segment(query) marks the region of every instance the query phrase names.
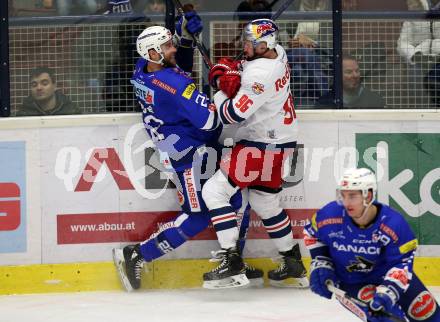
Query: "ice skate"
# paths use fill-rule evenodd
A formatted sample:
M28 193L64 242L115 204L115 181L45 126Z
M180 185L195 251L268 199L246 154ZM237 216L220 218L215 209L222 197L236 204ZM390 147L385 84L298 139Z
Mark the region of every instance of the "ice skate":
M139 244L126 246L122 249L113 249L113 259L116 266L118 272L119 278L126 291L130 292L134 290L139 289L141 285L141 275L144 261L142 256L141 256Z
M298 243L291 250L284 252L280 252L281 257L282 256L279 267L276 269L268 272L269 284L276 287L288 287L305 288L309 287L309 282L307 276L307 272L302 262Z
M245 286L249 284L249 280L246 276L246 270L243 261L236 248L222 249L213 253L213 259L210 261L220 261L221 263L215 268L209 272L203 274L203 278L204 280L203 287L209 289L233 288Z
M249 286L258 287L263 286L264 284L264 280L263 275L264 277L264 272L261 270L252 266L246 262L244 262L245 268L245 274L249 281Z

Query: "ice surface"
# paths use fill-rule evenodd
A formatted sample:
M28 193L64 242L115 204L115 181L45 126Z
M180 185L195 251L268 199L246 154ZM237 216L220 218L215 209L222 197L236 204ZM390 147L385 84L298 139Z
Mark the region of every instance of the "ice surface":
M136 293L114 292L96 292L0 296L0 322L128 322L165 322L169 321L214 322L285 322L359 322L360 320L347 311L335 300L327 300L312 294L310 290L265 288L248 288L246 289L212 290L197 289L181 290L144 290ZM440 299L440 287L431 287L431 291Z

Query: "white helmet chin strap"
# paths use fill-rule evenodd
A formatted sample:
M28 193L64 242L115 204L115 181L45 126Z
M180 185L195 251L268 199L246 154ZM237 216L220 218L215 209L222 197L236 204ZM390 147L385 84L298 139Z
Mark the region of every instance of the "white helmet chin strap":
M153 49L159 54L161 58L157 61L155 61L150 58L146 59L149 61L157 64L164 65L163 63L164 57L164 56L160 47L159 48L155 47L156 48L150 48ZM150 55L147 56L150 57Z
M365 208L362 213L359 217L355 217L355 219L359 220L365 216L368 210L373 203L374 202L374 198L373 197L369 203L367 203L368 196L368 192L366 196L365 197L363 193L363 205ZM341 193L340 195L340 190L339 189L337 192L337 200L338 204L343 205Z
M161 57L158 61L155 61L151 59L148 59L149 61L154 63L159 64L163 66L165 64L163 63L164 57L162 53L159 53Z
M368 191L366 196L365 197L363 193L363 204L365 208L361 215L362 216L356 217L357 220L361 219L366 215L368 210L373 203L374 199L373 197L369 203L367 203L368 195Z
M361 216L360 216L355 219L360 219L364 217L366 214L368 210L373 203L373 198L368 204L367 202L367 198L364 198L363 200L363 204L365 208Z

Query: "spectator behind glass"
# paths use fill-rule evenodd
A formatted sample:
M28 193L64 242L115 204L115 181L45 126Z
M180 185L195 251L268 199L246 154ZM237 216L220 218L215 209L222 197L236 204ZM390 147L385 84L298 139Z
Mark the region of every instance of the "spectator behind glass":
M299 22L294 36L290 43L292 47L314 48L318 46L326 48L331 48L332 44L331 33L331 23L324 23L317 21L306 21L302 22ZM299 10L302 11L327 11L331 10L331 2L328 0L301 0ZM321 24L323 28L320 29Z
M362 83L359 65L355 57L344 55L343 60L343 104L344 108L381 108L385 107L385 100L378 94L365 87ZM317 104L319 108L322 108L334 106L334 92L333 90L319 99Z
M407 77L410 84L409 92L411 91L410 97L417 98L414 103L415 107L422 105L425 107L431 103L440 107L440 89L437 87L440 86L440 68L439 64L440 50L440 22L431 20L410 20L403 23L400 35L397 44L397 50L401 57L408 63L407 68ZM412 0L407 2L409 10L429 10L429 3L425 0ZM437 5L439 1L430 0L432 5Z
M107 15L108 14L132 14L133 12L133 8L130 0L107 0L107 3L106 10L103 14Z
M164 0L149 0L145 9L145 14L161 14L165 13L166 6Z
M96 0L56 0L57 11L58 15L63 16L73 15L78 14L93 14L97 12L98 6Z
M30 83L31 95L25 98L21 107L17 112L17 116L33 116L56 115L80 114L81 112L70 100L67 96L57 89L54 73L52 70L46 67L40 67L33 70L30 75Z
M12 17L17 16L17 9L16 9L14 4L14 0L8 0L8 13L9 17Z
M290 43L291 47L299 47L312 48L319 47L331 51L333 38L332 35L332 21L321 22L308 20L310 21L299 22L294 36ZM299 8L300 11L332 11L332 0L301 0ZM345 11L350 11L357 10L358 6L358 0L342 0L342 9Z
M248 0L246 1L242 1L238 6L236 10L235 19L241 21L246 22L246 23L254 19L269 18L271 17L271 14L261 14L261 12L271 12L271 8L269 8L269 3L265 0ZM255 12L255 15L246 15L240 13Z
M331 22L309 21L304 21L298 23L294 36L289 40L290 48L286 50L289 62L292 67L292 86L297 106L305 107L305 105L312 105L316 104L316 99L329 92L329 82L331 71L332 55L332 29ZM299 11L318 11L331 10L331 4L329 0L301 0L299 7Z

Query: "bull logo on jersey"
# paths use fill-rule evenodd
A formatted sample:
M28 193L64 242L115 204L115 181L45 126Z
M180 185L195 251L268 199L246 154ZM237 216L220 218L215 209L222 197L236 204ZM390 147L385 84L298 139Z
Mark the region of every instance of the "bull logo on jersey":
M351 261L351 264L345 269L350 272L358 272L367 273L372 271L374 264L366 259L360 256L354 256L356 257L356 261Z
M260 83L256 82L252 85L252 91L257 95L258 95L264 92L264 85Z

